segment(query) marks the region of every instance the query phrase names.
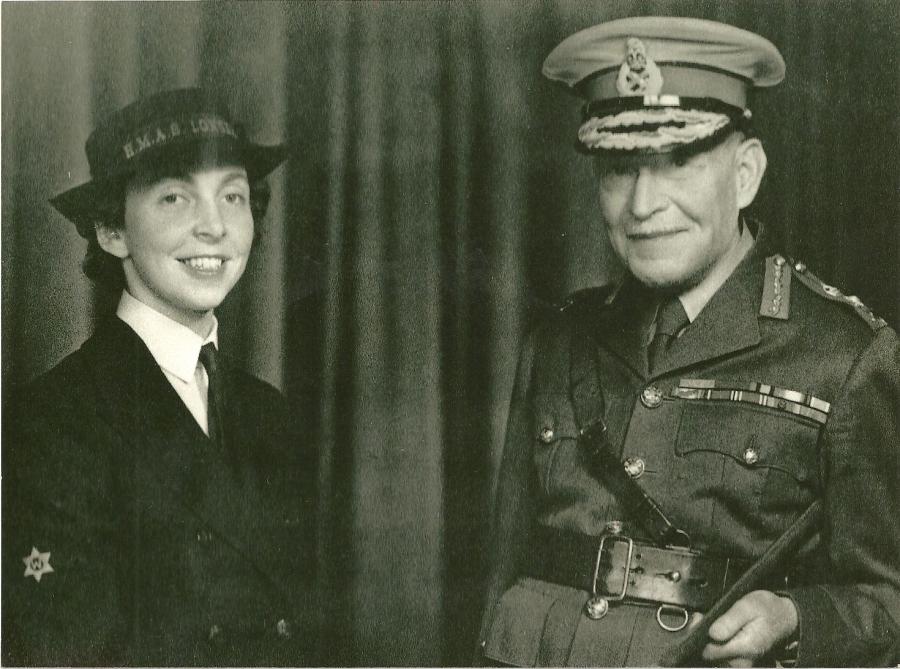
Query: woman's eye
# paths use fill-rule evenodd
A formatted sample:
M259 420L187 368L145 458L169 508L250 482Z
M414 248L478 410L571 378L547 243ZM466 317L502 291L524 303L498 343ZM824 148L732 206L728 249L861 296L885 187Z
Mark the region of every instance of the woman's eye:
M234 192L225 195L225 200L230 204L234 205L241 204L246 201L245 197L242 193Z
M183 200L183 198L180 194L176 193L168 193L162 196L162 201L166 204L176 204Z

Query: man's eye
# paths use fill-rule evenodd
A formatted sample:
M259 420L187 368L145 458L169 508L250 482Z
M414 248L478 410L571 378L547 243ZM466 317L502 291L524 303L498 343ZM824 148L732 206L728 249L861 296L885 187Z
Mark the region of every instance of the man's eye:
M675 151L672 156L672 166L679 168L690 165L694 160L697 157L688 152L680 151Z
M225 194L225 199L227 203L234 205L242 204L247 200L243 193L235 192Z
M183 196L177 193L168 193L163 195L161 199L163 203L172 205L183 201Z
M630 166L619 164L621 165L610 165L605 167L600 173L600 178L607 180L613 179L618 180L628 178L636 174L637 170Z
M601 175L626 176L634 174L638 171L638 167L634 162L627 160L619 160L614 158L598 162L598 170Z

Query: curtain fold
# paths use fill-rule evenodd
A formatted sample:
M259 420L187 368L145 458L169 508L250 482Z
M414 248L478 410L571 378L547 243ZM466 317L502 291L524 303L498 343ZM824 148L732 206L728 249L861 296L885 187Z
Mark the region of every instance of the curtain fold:
M245 277L220 310L223 344L255 373L286 391L303 426L302 444L318 460L317 589L308 596L321 622L319 644L327 663L349 665L460 665L470 661L480 612L492 489L500 454L518 346L531 317L575 289L605 283L619 272L599 218L590 163L573 151L579 102L542 79L539 67L552 46L575 30L633 13L687 15L723 20L766 35L780 47L789 67L784 85L758 95L753 107L770 164L754 213L824 280L858 296L896 327L900 316L900 201L898 33L900 16L893 2L717 2L706 0L590 2L529 0L525 2L357 3L3 3L2 8L2 315L3 391L49 367L87 338L95 318L113 307L115 298L93 288L79 271L85 244L46 200L89 177L82 144L99 118L141 95L176 86L201 85L220 89L258 142L291 141L292 158L269 178L274 196Z

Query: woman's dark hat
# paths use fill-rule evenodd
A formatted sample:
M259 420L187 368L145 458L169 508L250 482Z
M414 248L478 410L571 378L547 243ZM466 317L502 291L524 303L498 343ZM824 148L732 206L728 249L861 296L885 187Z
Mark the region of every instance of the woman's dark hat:
M86 237L92 234L98 196L116 180L130 175L143 166L194 164L201 161L234 162L244 166L251 181L261 178L273 170L287 157L288 149L285 144L268 146L255 144L247 140L243 127L232 120L227 108L223 103L200 89L192 88L166 91L137 101L108 117L93 131L86 143L85 148L90 168L91 181L61 193L50 200L52 205L75 224L80 234Z

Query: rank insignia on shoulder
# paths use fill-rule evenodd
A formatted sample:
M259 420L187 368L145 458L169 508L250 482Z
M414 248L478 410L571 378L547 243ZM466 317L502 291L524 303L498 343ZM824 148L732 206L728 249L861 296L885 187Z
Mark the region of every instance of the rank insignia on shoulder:
M765 281L759 315L783 320L789 317L791 271L786 259L780 255L767 257Z
M23 558L26 568L24 573L24 577L32 576L39 583L43 575L54 571L49 562L50 558L50 552L41 552L33 545L30 555Z
M851 307L873 330L877 330L887 325L885 320L875 315L857 296L844 294L837 288L823 282L811 272L803 262L797 261L792 264L793 272L801 282L817 294L830 300L845 304Z

